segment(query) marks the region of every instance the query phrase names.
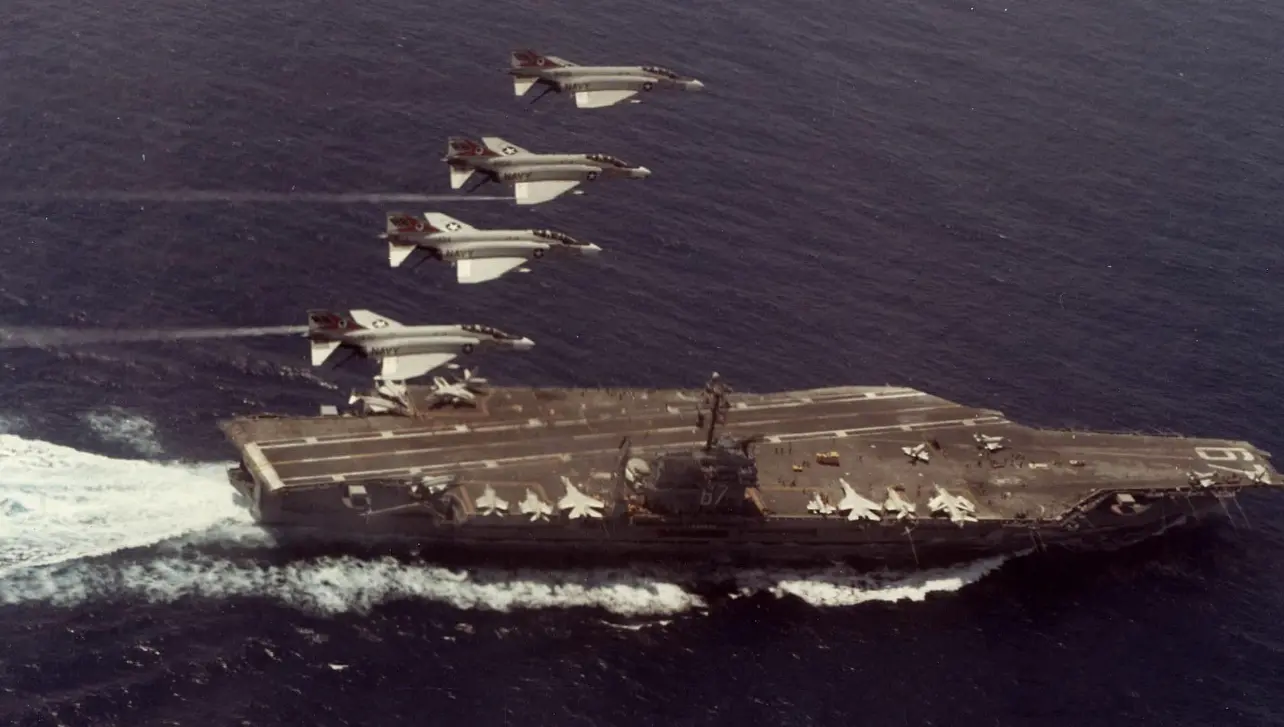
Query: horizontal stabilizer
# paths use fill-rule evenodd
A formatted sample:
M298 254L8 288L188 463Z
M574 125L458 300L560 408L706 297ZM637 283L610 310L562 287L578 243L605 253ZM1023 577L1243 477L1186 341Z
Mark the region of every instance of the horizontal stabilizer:
M452 189L461 189L467 181L468 181L476 171L470 168L463 168L452 166L450 168L450 181Z
M536 83L538 79L530 78L522 78L518 77L514 79L514 90L515 96L520 97L526 94Z
M340 346L342 342L336 341L311 341L311 357L313 366L321 366Z
M389 258L391 267L399 267L416 249L417 245L406 245L389 242Z

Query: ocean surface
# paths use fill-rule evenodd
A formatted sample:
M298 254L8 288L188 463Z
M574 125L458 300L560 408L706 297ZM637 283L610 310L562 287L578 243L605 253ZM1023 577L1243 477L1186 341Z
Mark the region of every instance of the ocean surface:
M714 369L742 390L884 383L914 386L1040 426L1171 431L1250 440L1267 450L1284 451L1284 207L1283 9L1264 0L1076 2L739 0L408 2L7 0L0 34L0 325L149 329L303 324L308 307L368 308L410 323L481 322L535 338L534 351L483 360L482 373L500 384L699 386ZM1259 725L1284 723L1284 502L1249 497L1233 522L1110 557L1013 561L873 580L833 570L734 572L735 587L709 593L666 571L464 571L364 558L293 559L274 552L232 502L223 469L234 456L215 423L235 413L314 411L368 382L369 371L312 369L298 337L0 352L0 725L42 725ZM653 169L651 179L588 184L588 193L529 208L492 200L352 203L350 195L451 194L441 157L450 134L497 135L536 151L601 151ZM602 245L599 259L547 263L487 285L458 286L447 267L390 270L379 234L389 210L439 210L479 226L551 227ZM703 94L655 94L643 104L577 111L568 98L516 99L504 72L510 50L525 46L582 63L657 63L703 79Z

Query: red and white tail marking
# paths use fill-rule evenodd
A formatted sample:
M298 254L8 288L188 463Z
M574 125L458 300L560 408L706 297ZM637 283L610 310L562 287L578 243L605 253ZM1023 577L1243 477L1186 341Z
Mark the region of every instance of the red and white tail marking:
M524 49L511 52L510 64L511 68L529 68L533 69L566 67L572 65L564 60L556 57L546 56L529 49Z

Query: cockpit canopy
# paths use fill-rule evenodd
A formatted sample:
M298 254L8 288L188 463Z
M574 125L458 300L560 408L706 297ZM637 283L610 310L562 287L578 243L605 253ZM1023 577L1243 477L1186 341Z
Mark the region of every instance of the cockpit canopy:
M589 154L585 157L593 161L621 168L630 168L634 165L629 164L618 158L610 155L602 154Z
M468 332L491 337L496 339L509 340L516 340L522 337L506 333L496 328L489 326L477 324L466 324L461 326L462 330Z
M555 241L566 245L579 246L583 246L586 244L571 237L563 233L551 230L539 229L541 230L534 230L533 234L538 237Z
M647 73L672 79L678 79L681 77L677 73L666 68L655 66L644 66L642 70Z

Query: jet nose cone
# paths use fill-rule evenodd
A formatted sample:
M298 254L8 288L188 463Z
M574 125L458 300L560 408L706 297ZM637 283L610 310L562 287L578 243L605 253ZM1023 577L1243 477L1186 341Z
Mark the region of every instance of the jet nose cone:
M534 347L535 343L532 339L524 337L514 342L514 347L520 350L528 350Z
M704 90L705 86L702 81L697 79L693 79L687 82L687 90L695 91L699 91Z
M582 249L585 254L596 254L601 252L601 247L595 244L591 243L586 243Z
M636 167L633 171L633 176L640 178L646 178L651 176L651 170L646 167L642 166L640 167Z

